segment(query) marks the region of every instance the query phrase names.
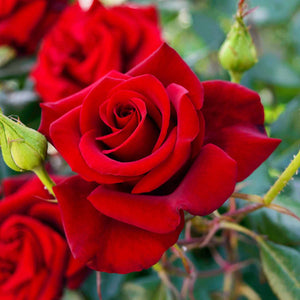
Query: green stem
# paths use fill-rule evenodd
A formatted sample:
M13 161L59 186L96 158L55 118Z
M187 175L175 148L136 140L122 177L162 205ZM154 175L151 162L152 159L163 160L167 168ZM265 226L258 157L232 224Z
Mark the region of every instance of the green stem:
M47 189L51 195L53 195L55 198L55 195L53 191L53 186L54 188L55 184L52 179L51 179L44 166L45 165L40 165L40 166L32 170L36 174Z
M252 231L238 224L224 221L220 223L220 228L234 230L245 234L251 237L258 242L260 242L262 239L259 235Z
M236 83L240 83L240 82L242 78L243 73L239 72L229 71L230 76L231 80L231 82Z
M300 150L297 155L294 158L289 165L285 170L280 176L273 186L271 187L264 197L264 204L269 205L280 192L285 187L288 182L297 171L300 167Z

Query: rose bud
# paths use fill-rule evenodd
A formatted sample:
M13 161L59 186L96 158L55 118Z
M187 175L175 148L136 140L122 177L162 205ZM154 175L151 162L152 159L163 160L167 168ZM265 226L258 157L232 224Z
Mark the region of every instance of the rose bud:
M0 298L5 300L12 299L48 300L61 299L64 287L66 287L74 289L78 287L88 274L89 270L72 257L65 238L58 205L47 201L51 197L40 182L37 177L26 174L6 179L2 181L0 188L3 194L0 205ZM56 182L60 182L64 178L58 177L54 177Z
M177 53L165 43L157 51L125 74L112 70L93 84L77 93L59 101L42 103L42 119L40 129L51 141L77 175L70 178L53 188L60 206L66 235L73 255L93 269L108 272L125 273L139 271L155 264L166 250L176 242L184 224L184 211L194 215L207 215L217 209L231 196L237 182L245 180L274 150L281 140L269 138L264 128L264 111L258 94L238 84L217 80L202 83Z
M243 73L252 67L257 63L257 56L256 49L250 34L244 22L242 17L236 15L236 19L229 32L225 41L221 47L219 54L219 58L220 62L224 69L228 70L235 83L236 82L239 82L241 78Z
M15 121L3 115L2 111L0 111L0 141L2 152L3 158L6 164L11 168L16 171L22 172L28 170L34 170L40 167L43 163L46 157L47 153L47 140L43 135L36 131L23 125L20 121Z

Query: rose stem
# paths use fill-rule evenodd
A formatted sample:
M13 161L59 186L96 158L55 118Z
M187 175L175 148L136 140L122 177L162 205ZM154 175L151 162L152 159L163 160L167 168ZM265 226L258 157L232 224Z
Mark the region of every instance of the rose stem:
M274 184L265 195L264 198L264 204L269 205L280 192L286 185L288 182L297 171L300 167L300 150L297 155L294 158L289 165L280 176Z
M44 165L40 165L40 166L32 170L38 177L45 186L49 192L49 193L55 197L55 195L53 191L53 186L54 188L55 184L50 177L45 168Z

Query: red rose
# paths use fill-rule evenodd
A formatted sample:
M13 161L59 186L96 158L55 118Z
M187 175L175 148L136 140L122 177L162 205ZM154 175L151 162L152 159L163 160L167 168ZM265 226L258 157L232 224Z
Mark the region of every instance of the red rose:
M57 299L61 294L65 283L71 288L76 288L87 274L87 269L80 263L72 258L69 248L64 237L58 205L42 200L51 198L45 190L43 186L37 178L33 178L26 175L14 178L4 180L2 186L4 198L0 202L0 294L2 300L26 299L37 300L50 300Z
M22 53L31 53L35 51L38 43L56 20L59 15L66 6L68 2L67 0L0 0L0 45L9 45L15 48Z
M109 71L114 70L125 72L143 60L162 44L158 20L157 12L154 6L125 5L112 7L103 7L99 1L95 0L90 10L84 12L78 3L68 8L62 15L59 21L44 41L38 57L38 63L32 75L36 83L36 89L41 96L43 101L54 101L70 95L95 82Z
M84 90L58 102L43 104L41 131L46 133L74 171L80 174L55 187L55 192L59 201L67 237L74 256L85 262L91 267L102 271L123 273L141 270L157 262L164 251L175 243L183 225L182 212L184 210L194 215L206 215L218 208L233 192L236 182L244 179L270 155L280 141L267 137L264 128L264 113L258 94L240 85L222 81L209 81L202 84L175 51L165 44L149 58L125 74L112 72Z

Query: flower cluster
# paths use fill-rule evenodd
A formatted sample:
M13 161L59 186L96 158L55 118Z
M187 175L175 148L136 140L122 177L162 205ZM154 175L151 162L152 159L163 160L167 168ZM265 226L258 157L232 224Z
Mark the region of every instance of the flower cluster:
M165 251L176 243L185 223L185 214L204 216L219 208L233 193L237 182L244 181L274 150L281 141L268 137L264 127L264 111L258 93L237 84L219 80L201 82L176 51L163 41L156 7L129 4L107 7L95 0L89 9L84 10L79 3L69 4L67 0L0 0L0 44L12 46L22 54L35 52L39 41L45 35L38 53L37 63L31 73L37 91L41 97L42 116L39 130L57 150L76 174L68 177L53 177L57 184L53 188L58 204L47 200L51 198L37 178L23 176L2 181L3 198L0 203L0 295L6 299L32 299L51 300L60 297L64 286L76 288L87 275L87 267L103 272L126 273L143 270L158 262ZM48 142L42 137L42 155L36 149L42 134L34 132L32 139L33 143L28 143L20 131L24 130L23 125L7 126L8 118L1 115L0 133L4 159L16 170L33 170L24 153L35 153L38 167L44 161Z

